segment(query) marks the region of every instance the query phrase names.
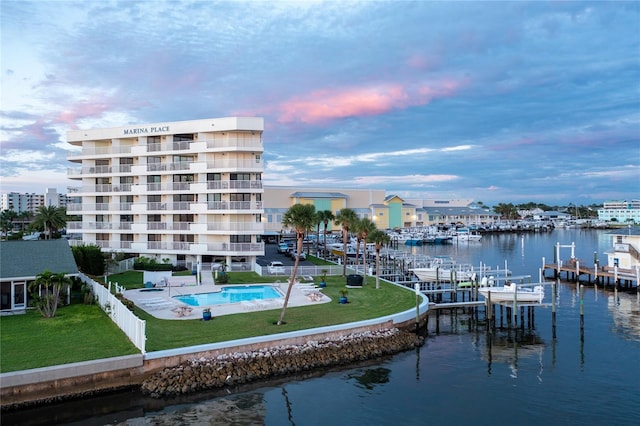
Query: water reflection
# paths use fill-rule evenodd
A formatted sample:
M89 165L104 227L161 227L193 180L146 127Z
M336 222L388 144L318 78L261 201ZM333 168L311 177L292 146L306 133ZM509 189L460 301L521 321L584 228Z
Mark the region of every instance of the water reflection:
M613 331L626 339L636 340L640 340L640 306L636 295L626 293L616 292L614 293L609 293L607 299L607 310L611 313L614 325Z
M493 375L492 369L493 363L507 364L510 370L509 375L511 379L517 379L522 361L526 359L536 359L538 368L536 377L538 381L542 382L543 363L542 359L546 345L542 339L537 334L530 332L522 332L519 330L510 330L508 331L500 331L496 333L486 333L484 339L479 338L476 341L477 350L481 352L481 359L487 362L487 375Z
M348 380L355 379L359 385L356 386L363 388L367 390L374 390L375 385L387 383L389 382L389 376L391 371L387 368L379 367L356 372L347 376Z

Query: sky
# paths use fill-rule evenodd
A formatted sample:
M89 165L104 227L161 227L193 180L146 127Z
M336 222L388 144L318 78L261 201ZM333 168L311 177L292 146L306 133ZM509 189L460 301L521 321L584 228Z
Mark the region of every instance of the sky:
M264 184L278 186L379 189L407 199L470 199L490 206L500 203L589 204L640 198L640 2L520 1L361 1L274 1L2 1L0 5L0 192L41 192L54 187L62 194L80 182L67 179L67 169L78 167L65 159L72 148L66 141L66 131L233 116L264 116Z

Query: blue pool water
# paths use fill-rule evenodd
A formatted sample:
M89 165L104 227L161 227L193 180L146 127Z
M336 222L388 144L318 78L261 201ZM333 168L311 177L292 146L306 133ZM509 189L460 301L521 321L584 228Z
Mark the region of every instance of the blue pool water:
M231 286L223 287L222 291L213 293L201 293L189 295L175 296L174 298L190 306L205 306L236 303L244 301L282 298L282 295L274 286L256 285L250 286Z

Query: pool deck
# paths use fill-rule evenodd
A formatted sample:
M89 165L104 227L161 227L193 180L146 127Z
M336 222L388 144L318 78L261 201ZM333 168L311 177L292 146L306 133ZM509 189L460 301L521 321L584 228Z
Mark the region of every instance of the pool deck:
M233 286L233 284L216 285L213 280L196 285L195 278L187 276L172 277L168 286L149 289L134 289L125 291L124 296L135 303L135 305L157 318L175 320L201 320L204 307L190 307L191 311L182 309L190 306L173 298L176 296L215 292L221 291L223 286ZM282 307L283 299L251 302L242 302L211 306L211 312L213 317L217 316L263 310L278 309ZM321 293L318 288L314 288L312 282L303 282L294 284L287 307L303 306L330 302L331 298ZM277 286L282 294L286 294L288 282L275 282L273 283L258 283L254 285L272 285Z

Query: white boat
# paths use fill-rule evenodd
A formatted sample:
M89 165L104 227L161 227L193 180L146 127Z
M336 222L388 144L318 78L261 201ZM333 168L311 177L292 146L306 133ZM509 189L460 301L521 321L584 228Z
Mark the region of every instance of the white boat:
M488 299L490 294L491 302L511 302L515 301L520 303L533 302L541 303L544 297L544 288L542 285L538 285L532 288L519 286L512 282L501 287L499 286L479 287L478 292Z
M476 231L472 231L467 228L459 228L454 235L454 239L458 242L476 242L480 241L482 237L481 234Z
M415 268L411 269L420 282L451 282L456 280L466 274L469 274L473 272L473 268L469 265L457 265L449 256L437 256L433 258L428 266Z
M432 282L436 281L447 282L451 281L451 269L444 267L428 267L426 268L416 268L411 270L416 276L420 282Z

